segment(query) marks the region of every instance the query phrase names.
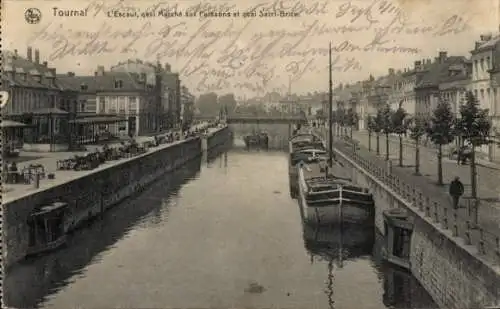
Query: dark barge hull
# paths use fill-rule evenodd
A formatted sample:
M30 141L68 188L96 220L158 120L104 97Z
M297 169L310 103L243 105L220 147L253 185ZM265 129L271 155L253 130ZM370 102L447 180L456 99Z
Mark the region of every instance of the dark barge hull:
M302 167L299 171L299 196L298 201L302 211L305 224L324 225L336 225L344 223L359 224L366 226L374 226L375 208L373 197L366 189L348 184L339 184L327 191L321 191L315 192L311 191L311 179L308 180L304 179L304 173Z

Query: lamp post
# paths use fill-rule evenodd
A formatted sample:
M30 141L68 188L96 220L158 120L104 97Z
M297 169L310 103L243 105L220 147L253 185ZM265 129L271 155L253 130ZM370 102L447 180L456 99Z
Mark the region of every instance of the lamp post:
M333 122L332 116L333 110L333 92L332 85L333 87L332 76L332 52L331 43L330 41L329 48L329 130L329 166L332 167L333 165L333 135L332 131L333 127L332 128Z

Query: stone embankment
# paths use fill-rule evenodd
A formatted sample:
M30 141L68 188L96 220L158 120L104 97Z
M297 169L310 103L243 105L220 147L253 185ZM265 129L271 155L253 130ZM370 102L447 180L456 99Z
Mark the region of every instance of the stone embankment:
M149 149L146 153L130 158L126 158L104 164L90 171L61 171L56 173L57 182L53 182L53 186L46 186L9 199L3 206L4 225L3 234L4 246L3 261L6 268L25 257L29 248L30 230L28 223L30 216L37 207L60 201L69 204L64 224L66 231L74 230L85 221L98 216L109 208L130 196L139 192L163 175L180 167L189 161L202 155L203 149L207 151L218 145L230 139L230 130L225 126L220 127L209 129L206 135L202 137L193 137L169 144L165 144ZM203 142L207 145L205 149L201 148ZM70 177L63 173L71 173Z
M494 232L490 233L480 225L475 225L473 216L464 209L453 210L445 192L421 176L412 175L412 171L394 168L382 158L369 151L362 145L357 148L350 143L343 142L337 139L333 146L337 159L351 169L353 181L370 188L376 201L376 225L380 232L384 233L383 212L394 208L402 208L406 210L413 225L413 230L410 243L410 270L441 308L483 308L500 305L500 254L499 239Z

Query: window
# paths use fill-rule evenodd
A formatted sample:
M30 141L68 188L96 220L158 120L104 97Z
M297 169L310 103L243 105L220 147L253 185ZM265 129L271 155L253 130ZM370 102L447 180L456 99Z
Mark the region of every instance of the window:
M135 96L131 96L130 98L129 96L129 108L128 108L131 113L137 112L137 98Z
M484 58L481 58L480 61L480 65L481 71L484 71Z
M493 112L496 114L499 113L500 109L500 98L498 97L498 93L497 88L495 88L493 89L494 93L495 107L495 108Z
M490 69L490 57L487 57L486 60L486 69Z
M119 113L124 114L126 111L126 106L125 97L121 96L119 97L118 98L118 107Z
M110 98L110 104L109 113L116 113L117 107L117 97L115 96L111 97Z
M107 112L107 108L109 108L110 104L110 102L109 97L105 97L103 100L101 97L100 102L100 113L105 113Z

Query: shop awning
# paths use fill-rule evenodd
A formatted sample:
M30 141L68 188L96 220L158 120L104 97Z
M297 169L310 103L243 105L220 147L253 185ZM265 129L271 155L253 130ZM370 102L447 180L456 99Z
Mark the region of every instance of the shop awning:
M3 128L15 128L26 127L29 126L23 123L11 120L2 120L0 124L0 127Z
M102 124L115 123L120 122L127 121L127 119L123 117L111 117L99 116L95 116L93 117L89 117L81 118L73 120L70 120L69 123L82 124Z
M69 113L65 111L57 108L40 108L32 111L32 114L37 115L65 115Z

